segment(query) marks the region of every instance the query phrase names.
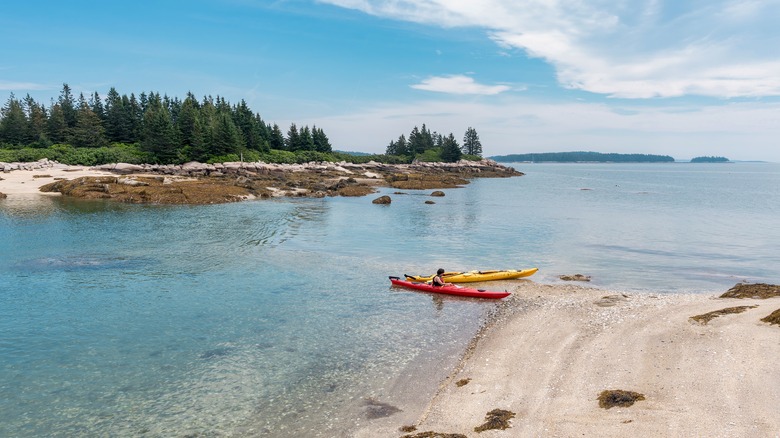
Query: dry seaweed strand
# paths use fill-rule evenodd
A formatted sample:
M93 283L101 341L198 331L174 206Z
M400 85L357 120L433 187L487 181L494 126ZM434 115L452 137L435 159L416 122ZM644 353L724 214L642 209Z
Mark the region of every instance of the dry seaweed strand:
M400 438L467 438L466 435L455 433L443 433L431 431L427 431L425 432L421 432L417 434L413 435L404 435Z
M761 319L761 321L766 322L770 324L780 325L780 309L776 310L766 317Z
M495 409L486 414L486 422L483 424L474 428L474 432L481 432L487 430L503 430L510 427L509 420L515 417L515 413L507 410Z
M731 314L736 314L745 312L746 310L758 307L756 304L752 306L739 306L726 308L691 317L689 318L703 325L705 325L710 321L715 318L722 315Z
M749 283L737 283L736 285L720 296L720 298L753 298L764 299L776 297L780 297L780 286L763 283L747 284Z
M598 397L600 407L606 409L617 406L622 407L631 407L636 401L645 400L644 395L633 391L617 390L604 390Z

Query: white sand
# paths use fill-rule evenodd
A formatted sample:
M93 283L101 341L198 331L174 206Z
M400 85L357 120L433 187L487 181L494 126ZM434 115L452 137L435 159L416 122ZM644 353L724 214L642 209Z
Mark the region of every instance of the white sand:
M12 197L18 195L30 195L35 194L59 196L59 193L44 193L39 190L43 185L56 181L58 179L73 179L86 176L96 176L117 175L112 173L93 169L88 167L70 166L65 167L49 168L31 170L15 170L8 172L0 172L0 192Z
M524 281L506 304L509 311L484 333L418 419L415 432L461 433L469 437L615 437L619 436L656 437L780 437L780 327L759 321L780 307L780 299L720 299L713 295L681 294L626 294L570 285L541 285ZM597 398L602 391L618 389L639 392L646 398L629 407L600 408ZM495 408L515 412L510 429L475 432L474 428L485 423L485 414ZM718 316L704 326L688 318L729 307L759 305L742 313ZM400 425L377 426L361 431L356 436L401 436ZM471 381L460 387L455 384L463 378Z

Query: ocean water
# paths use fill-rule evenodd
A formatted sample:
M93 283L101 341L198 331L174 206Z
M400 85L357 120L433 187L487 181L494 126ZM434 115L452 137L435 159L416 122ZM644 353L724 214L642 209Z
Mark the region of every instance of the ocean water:
M504 179L479 179L440 198L429 198L430 191L381 191L394 199L389 207L370 203L376 197L266 200L211 206L140 206L33 196L0 200L0 436L30 437L45 436L346 436L357 427L369 427L386 415L396 424L410 424L496 303L486 300L438 296L391 287L387 277L447 270L538 267L540 271L525 282L558 283L557 275L580 273L592 276L591 286L634 291L721 293L740 281L780 283L780 165L768 163L689 164L515 164L526 176ZM517 282L483 284L501 291Z

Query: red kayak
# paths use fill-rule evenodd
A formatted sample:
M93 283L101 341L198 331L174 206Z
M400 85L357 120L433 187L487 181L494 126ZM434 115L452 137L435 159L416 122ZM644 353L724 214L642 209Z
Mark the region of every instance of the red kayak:
M393 285L405 287L430 292L471 297L495 299L501 299L511 294L506 291L500 292L456 286L436 286L426 283L417 282L402 280L398 277L390 276L389 278Z

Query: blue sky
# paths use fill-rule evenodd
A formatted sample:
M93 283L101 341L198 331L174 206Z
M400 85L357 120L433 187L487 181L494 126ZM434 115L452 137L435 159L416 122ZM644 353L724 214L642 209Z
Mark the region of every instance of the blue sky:
M606 152L667 154L682 160L701 155L720 155L736 160L780 161L780 1L672 0L639 1L461 0L278 0L71 1L6 2L0 9L0 32L4 49L0 61L0 97L4 104L12 91L18 99L28 94L48 106L66 82L77 92L105 94L113 86L122 94L154 91L182 98L187 94L222 96L234 104L244 99L265 121L278 124L285 132L291 123L322 127L336 149L382 153L390 141L424 123L429 129L461 139L468 126L477 129L486 155L579 150Z

